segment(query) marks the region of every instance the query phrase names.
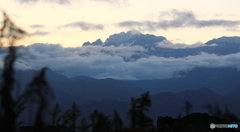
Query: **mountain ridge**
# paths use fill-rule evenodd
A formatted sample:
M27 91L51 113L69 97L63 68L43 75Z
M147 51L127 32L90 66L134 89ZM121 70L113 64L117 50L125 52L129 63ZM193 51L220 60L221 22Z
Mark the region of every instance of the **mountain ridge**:
M130 103L131 97L140 97L141 94L147 91L140 91L134 95L129 91L123 88L124 85L131 84L127 86L130 87L135 86L126 81L111 79L97 79L91 78L84 76L80 76L80 78L73 78L73 80L70 78L62 82L62 78L60 74L60 79L57 78L58 73L52 73L55 71L50 71L45 77L50 79L48 81L53 90L56 95L54 102L58 102L62 105L64 110L74 101L79 107L83 116L88 116L96 109L108 115L112 115L113 110L118 110L120 116L126 120L126 113L130 107ZM234 101L230 98L219 94L212 90L212 88L198 88L196 89L178 89L181 91L175 92L171 92L171 89L168 89L169 92L162 92L151 94L152 106L149 112L149 114L155 121L158 116L169 116L176 117L180 113L184 113L183 108L187 99L193 106L192 112L207 112L203 105L214 105L218 104L222 111L227 104L229 109L229 110L239 116L240 106L238 101ZM165 88L160 82L159 88ZM135 87L132 91L137 91L139 87ZM169 83L174 83L172 79ZM154 80L159 84L158 80ZM49 74L54 74L54 76L50 75ZM219 71L223 71L221 68ZM52 76L55 79L51 79ZM229 90L229 87L225 87ZM202 73L201 69L199 72Z
M179 44L173 44L164 37L162 36L157 36L149 34L143 34L136 30L132 31L135 32L139 32L135 34L131 34L131 30L127 32L125 32L117 33L109 36L109 38L107 38L105 42L102 42L102 41L98 39L94 42L92 43L88 42L83 44L83 47L88 46L103 46L101 47L112 46L118 47L121 46L129 46L127 47L136 46L141 46L148 51L142 51L142 53L148 55L146 56L173 57L178 58L182 57L198 55L199 53L203 52L211 54L222 55L232 54L235 53L240 52L240 37L236 36L229 37L223 36L219 38L213 38L213 39L206 42L207 43L202 43L193 45ZM131 57L134 59L138 59L144 57L140 55L136 55Z

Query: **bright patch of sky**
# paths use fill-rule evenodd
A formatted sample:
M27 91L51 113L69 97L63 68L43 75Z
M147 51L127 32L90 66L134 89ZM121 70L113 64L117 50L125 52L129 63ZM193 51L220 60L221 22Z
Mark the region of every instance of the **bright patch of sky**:
M65 47L72 47L81 46L84 42L88 41L92 42L99 38L103 41L110 35L135 29L145 34L153 34L159 36L163 36L173 43L177 43L194 44L202 42L203 43L209 40L223 36L240 36L240 12L239 8L240 2L239 0L174 0L123 0L51 0L51 2L48 0L2 0L0 3L0 8L7 12L12 20L20 27L26 30L34 36L19 42L19 44L28 45L35 43L49 43L60 44Z

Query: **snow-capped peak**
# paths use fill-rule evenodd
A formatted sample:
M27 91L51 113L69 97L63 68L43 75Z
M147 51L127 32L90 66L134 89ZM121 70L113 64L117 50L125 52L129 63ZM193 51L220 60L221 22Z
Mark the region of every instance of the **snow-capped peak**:
M142 33L135 29L133 29L129 31L126 33L130 33L132 35L142 34Z
M142 33L134 29L132 30L131 30L127 32L123 32L111 35L104 43L105 43L105 46L113 45L118 46L122 44L127 42L134 37L142 34Z

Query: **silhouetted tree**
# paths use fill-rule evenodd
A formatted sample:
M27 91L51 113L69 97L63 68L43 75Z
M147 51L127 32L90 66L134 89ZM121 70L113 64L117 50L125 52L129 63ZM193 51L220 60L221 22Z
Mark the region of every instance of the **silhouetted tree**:
M115 109L113 117L111 121L111 130L114 132L119 132L123 130L123 122L118 114L116 110Z
M171 131L174 124L174 119L171 117L167 117L169 116L163 117L159 116L157 122L157 127L159 132L170 132Z
M40 70L39 74L35 76L31 82L29 83L27 88L24 94L24 96L27 100L31 100L36 103L37 103L38 107L36 114L35 127L35 131L40 132L42 132L44 128L44 124L43 119L44 113L47 108L49 104L49 100L53 98L54 96L52 90L49 86L48 83L45 78L45 73L47 69L48 68L44 68Z
M71 116L70 112L71 114L70 110L68 110L62 115L61 120L62 118L62 124L60 124L66 128L65 132L66 131L70 131L70 124Z
M4 64L4 68L2 76L3 76L3 83L1 91L2 97L2 103L1 101L2 108L4 112L3 117L3 131L7 131L9 130L10 132L14 131L15 128L17 115L16 114L13 107L14 105L14 101L12 97L11 96L11 92L13 87L14 81L14 71L13 67L16 57L15 52L16 52L14 47L9 47L9 54L5 57Z
M57 119L59 114L61 111L61 109L58 103L56 103L56 104L50 113L52 116L52 126L56 126L54 125L58 124L59 119Z
M228 123L235 123L240 121L238 117L231 112L230 111L226 113L225 112L222 116L222 119Z
M16 116L17 119L21 113L22 113L24 109L26 109L25 103L27 103L21 99L21 97L19 97L19 99L15 102L14 107L15 105L14 109L15 108L14 110L16 114L17 118ZM16 127L17 129L20 125L24 124L24 121L21 121L16 123Z
M80 111L76 104L73 102L72 107L70 114L71 114L71 129L74 130L75 130L77 118L80 116Z
M221 118L221 119L227 123L235 123L240 121L236 115L235 115L229 110L227 104L225 107L225 112L223 113L219 106L216 104L215 103L214 108L212 105L208 104L207 104L203 106L206 110L207 108L208 113L213 116Z
M130 122L131 120L130 125L130 129L135 130L137 126L137 118L138 116L137 103L133 97L131 99L131 107L127 114L128 114L129 117L130 115Z
M154 128L152 119L145 114L145 111L149 111L149 109L151 106L151 100L149 94L149 92L146 93L141 95L141 97L136 99L132 98L131 101L131 108L127 114L130 116L131 122L130 127L131 131L150 131Z
M213 116L220 117L222 116L222 112L218 104L215 104L214 107L210 104L206 104L202 106L206 109L207 109L208 113Z
M111 124L108 116L106 116L102 113L101 113L96 110L90 115L89 119L90 117L91 125L91 131L94 132L110 132L111 130L111 126L110 126Z
M83 117L80 122L80 124L78 128L79 128L79 132L88 132L91 130L89 130L91 125L90 125L85 117Z
M206 110L207 108L208 113L213 116L217 117L221 119L226 123L235 123L240 121L237 117L238 116L236 116L231 112L229 110L227 104L225 107L225 112L223 113L218 104L215 104L214 106L210 104L203 105L203 106Z
M186 116L189 115L190 112L192 108L192 104L187 100L185 103L184 110L186 112Z
M64 115L62 117L63 122L62 125L66 127L67 129L68 127L68 131L74 131L76 127L76 122L78 118L80 115L80 111L76 104L73 102L71 109L66 111Z
M182 117L180 112L177 117L177 119L181 119Z
M20 101L14 101L14 100L11 95L12 90L13 92L14 78L14 64L16 60L17 56L16 55L16 47L14 47L15 41L21 39L27 35L27 33L21 29L19 28L13 23L5 12L3 12L3 19L4 17L3 25L0 30L0 46L3 46L5 41L7 43L8 49L8 53L4 59L4 64L3 71L2 75L3 79L2 85L0 91L0 98L1 96L0 103L1 112L0 110L1 117L0 126L1 131L6 132L11 132L15 131L16 127L16 119L20 113L21 113L24 108L25 107L20 107L18 106L23 106L19 98L18 100Z
M142 96L141 98L137 98L136 101L140 103L139 104L138 108L140 113L138 123L139 121L139 126L145 131L151 131L153 128L153 124L151 123L153 123L152 119L145 114L144 111L149 111L149 107L150 108L152 104L149 94L149 92L146 93L141 95Z

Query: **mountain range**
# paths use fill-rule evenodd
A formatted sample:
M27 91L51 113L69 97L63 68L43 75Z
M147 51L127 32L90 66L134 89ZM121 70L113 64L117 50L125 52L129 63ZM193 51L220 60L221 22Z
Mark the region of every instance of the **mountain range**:
M52 104L58 102L64 111L70 108L72 101L76 102L80 109L83 117L87 117L96 109L108 115L112 115L114 110L117 110L125 122L128 122L126 114L131 105L130 102L131 97L137 98L143 93L150 91L151 94L152 106L148 113L156 122L157 116L169 116L176 117L180 114L185 115L183 108L187 99L193 106L192 112L208 112L204 105L212 105L214 108L217 104L223 113L226 105L228 105L229 110L238 116L240 116L239 90L239 73L235 68L229 69L228 68L222 69L217 69L199 68L183 74L187 77L185 78L166 79L154 80L138 80L138 81L107 79L96 79L85 76L80 76L72 78L68 78L53 71L51 69L47 70L46 79L53 90L56 98L52 102ZM33 76L37 74L38 71L17 71L16 78L25 75L21 82L21 92L24 88L24 85L28 84ZM24 111L26 112L20 117L27 122L27 118L28 111ZM215 92L212 90L219 90L224 88L225 92L221 94ZM215 75L214 79L211 75ZM193 76L196 74L200 76Z
M143 34L140 32L136 30L131 30L129 31L111 35L107 38L105 42L103 42L99 39L98 38L95 42L89 43L91 42L86 42L82 45L85 46L116 46L114 47L123 46L141 46L146 49L147 49L147 51L143 51L141 52L143 53L132 56L135 60L136 59L146 56L150 56L155 55L153 56L169 57L173 57L177 58L181 57L192 56L196 55L202 52L219 55L224 55L236 53L240 51L240 37L236 36L230 37L222 37L210 40L205 43L193 44L194 45L178 44L174 44L167 40L165 37L161 36L157 36L149 34Z
M78 105L83 116L87 117L96 109L108 115L112 115L114 110L117 110L122 118L127 121L126 113L130 107L130 101L131 97L139 98L141 94L149 91L151 96L152 104L149 114L154 120L159 116L171 116L176 117L180 113L184 115L183 109L186 100L193 104L192 112L208 112L204 107L205 105L219 106L222 111L227 104L230 110L240 117L240 104L239 100L240 88L240 75L238 59L240 48L240 37L223 37L211 40L205 43L201 43L193 45L173 44L164 37L147 34L143 34L136 30L132 30L125 33L123 32L111 35L104 43L99 39L92 43L88 42L84 43L82 48L63 48L58 45L47 45L48 49L45 44L36 44L28 47L31 54L37 55L35 62L27 66L23 60L15 62L18 64L25 64L24 67L35 66L40 67L42 62L52 63L46 73L46 78L54 92L55 98L52 104L59 102L64 112L68 109L73 101ZM39 71L28 68L27 70L17 70L15 75L16 85L16 89L13 94L19 96L23 92L27 85L31 80ZM120 47L123 52L127 46L137 50L129 57L124 57L125 53L119 54L119 49L113 52L110 51ZM169 66L172 69L168 72L172 75L159 80L158 76L162 76ZM32 119L26 117L30 110L28 109L20 118L30 123ZM68 70L73 71L74 76L68 77L62 74ZM124 77L120 79L110 78L123 73ZM133 75L134 79L130 80L124 78L126 73L127 76ZM60 68L67 65L66 71L62 71ZM88 74L92 75L96 74L99 78L90 77ZM66 55L71 57L70 61L63 57ZM142 77L142 76L154 75L154 77ZM102 54L100 54L94 49L99 49ZM81 75L74 73L81 70ZM182 63L190 63L185 67ZM109 75L109 78L99 75ZM201 57L207 56L202 61ZM91 57L92 52L96 53ZM79 63L72 63L78 61L80 59ZM107 50L106 51L106 47L111 47ZM91 49L85 52L87 48ZM202 53L206 53L199 56L198 55ZM149 59L153 59L150 61L145 61ZM100 60L105 57L107 59ZM119 66L115 70L115 66ZM90 50L94 47L93 51ZM222 59L219 61L215 60Z

